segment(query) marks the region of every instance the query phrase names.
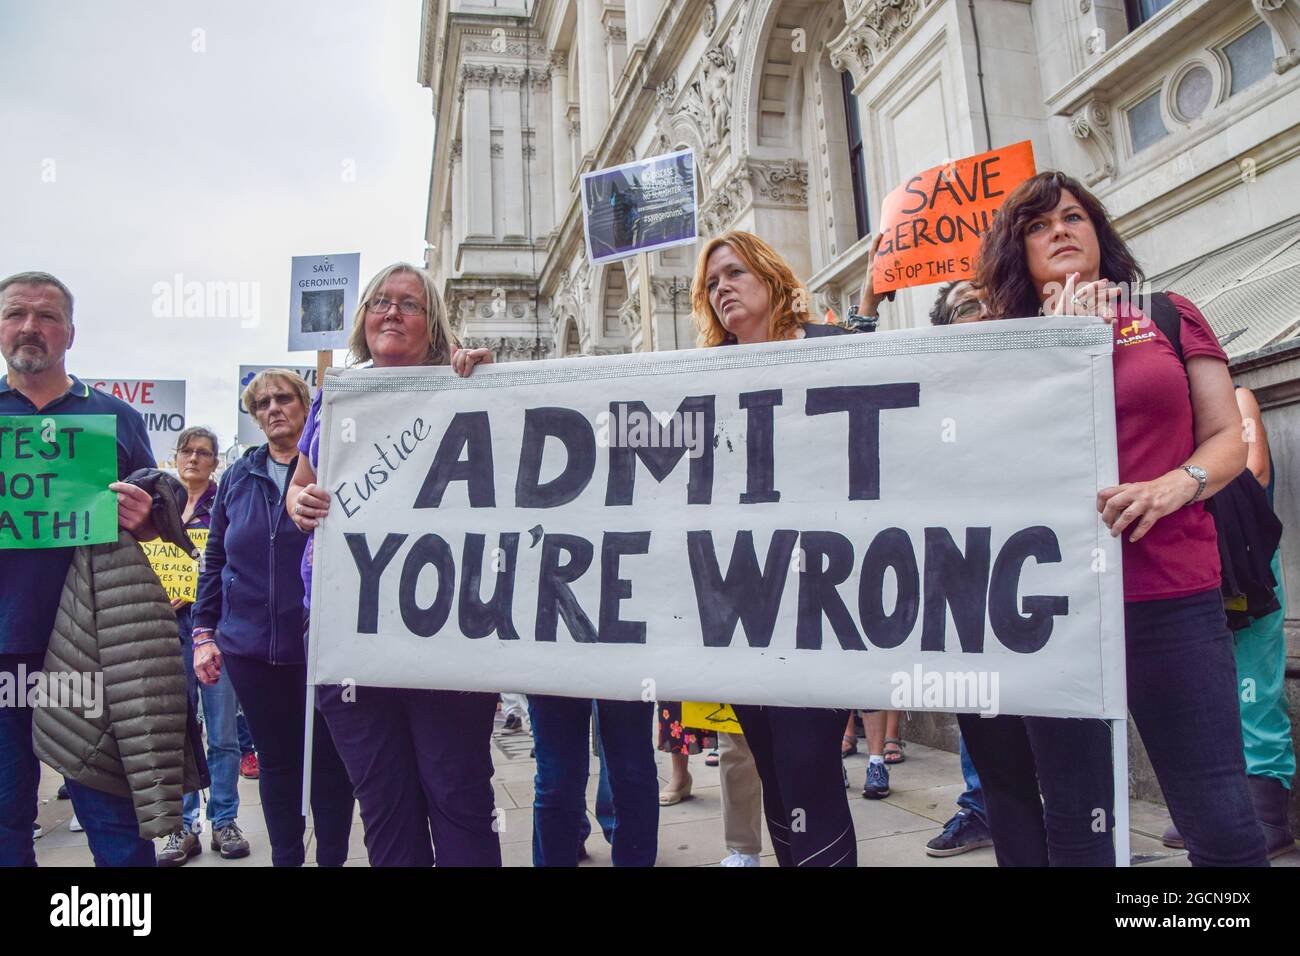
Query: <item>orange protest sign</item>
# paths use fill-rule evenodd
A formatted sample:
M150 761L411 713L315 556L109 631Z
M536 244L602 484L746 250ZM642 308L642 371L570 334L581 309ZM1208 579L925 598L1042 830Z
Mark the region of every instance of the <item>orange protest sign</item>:
M873 290L879 293L912 286L971 278L975 270L981 236L989 229L995 211L1019 183L1036 174L1031 142L1025 141L1010 146L937 166L915 175L885 198L881 220L882 239L873 264Z

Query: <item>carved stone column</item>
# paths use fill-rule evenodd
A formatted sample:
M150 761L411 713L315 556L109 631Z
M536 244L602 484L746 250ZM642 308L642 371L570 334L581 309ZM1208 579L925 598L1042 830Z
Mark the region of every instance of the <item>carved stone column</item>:
M493 216L489 86L494 68L468 65L461 69L464 97L462 120L462 135L465 165L467 235L475 237L494 237L495 232Z
M593 151L608 122L610 106L610 87L605 46L605 34L602 22L603 0L578 0L578 54L580 77L579 93L581 114L581 145L583 156Z
M568 100L567 53L560 53L553 58L551 64L550 126L552 146L552 187L556 227L562 222L570 202L570 185L573 179L572 146L567 116Z
M504 186L502 193L505 210L505 238L526 239L524 163L522 131L521 95L522 71L513 69L499 70L501 85L503 168Z

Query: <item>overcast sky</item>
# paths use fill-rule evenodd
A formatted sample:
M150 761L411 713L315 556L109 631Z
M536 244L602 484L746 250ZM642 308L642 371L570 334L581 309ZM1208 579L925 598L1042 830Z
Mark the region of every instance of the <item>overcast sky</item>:
M0 0L0 209L0 276L31 269L50 271L68 283L76 299L77 339L67 358L74 375L187 380L188 423L215 426L224 448L234 437L238 365L281 363L315 365L314 353L286 351L291 256L361 252L362 281L394 259L421 262L433 131L432 95L416 81L421 0L224 0L220 4L184 0ZM256 323L236 315L156 318L155 286L179 276L186 282L240 283L261 305Z

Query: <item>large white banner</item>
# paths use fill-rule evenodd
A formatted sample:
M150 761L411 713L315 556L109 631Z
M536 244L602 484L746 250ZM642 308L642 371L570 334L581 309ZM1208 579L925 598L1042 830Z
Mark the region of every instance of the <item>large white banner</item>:
M316 533L309 671L314 682L561 694L574 696L1118 717L1125 716L1121 551L1095 511L1096 490L1117 481L1110 328L1094 321L1028 319L755 346L479 367L465 380L444 369L330 370L326 375L319 480L333 495L332 511Z

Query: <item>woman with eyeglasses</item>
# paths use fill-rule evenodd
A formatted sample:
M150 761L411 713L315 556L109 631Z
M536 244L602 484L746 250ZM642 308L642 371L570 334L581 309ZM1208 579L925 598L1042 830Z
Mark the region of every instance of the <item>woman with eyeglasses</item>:
M364 823L366 848L371 866L431 866L501 866L499 839L494 824L493 766L489 747L497 703L496 693L373 687L318 686L317 699L353 783ZM404 262L384 268L370 281L361 298L348 345L354 361L380 368L450 364L458 375L468 376L476 363L493 361L489 349L459 349L441 297L427 272ZM316 483L320 443L320 411L322 392L318 392L298 447L301 452L286 500L289 513L302 532L310 534L329 513L331 495ZM302 566L306 600L310 602L312 543L309 539Z
M238 782L239 749L237 735L237 701L235 691L228 678L200 686L193 668L192 603L178 597L171 602L177 617L191 703L196 713L201 692L207 743L207 759L211 777L207 814L213 830L212 848L228 859L247 856L251 850L236 821L239 809ZM183 517L187 529L208 529L218 485L211 479L217 464L218 439L210 429L197 426L184 429L178 437L175 454L177 474L188 492ZM196 791L184 795L182 826L171 834L157 857L159 866L179 867L201 851L200 797Z
M308 413L309 391L301 376L284 369L267 369L255 375L242 392L242 401L268 439L265 444L251 449L225 471L213 501L211 526L194 609L194 672L207 687L233 685L259 749L258 787L274 866L300 867L305 861L302 791L306 700L306 663L302 637L302 584L299 569L307 538L286 515L282 499L298 457L297 443ZM354 805L351 784L320 713L316 713L313 740L311 797L316 861L320 866L342 866L347 857Z

